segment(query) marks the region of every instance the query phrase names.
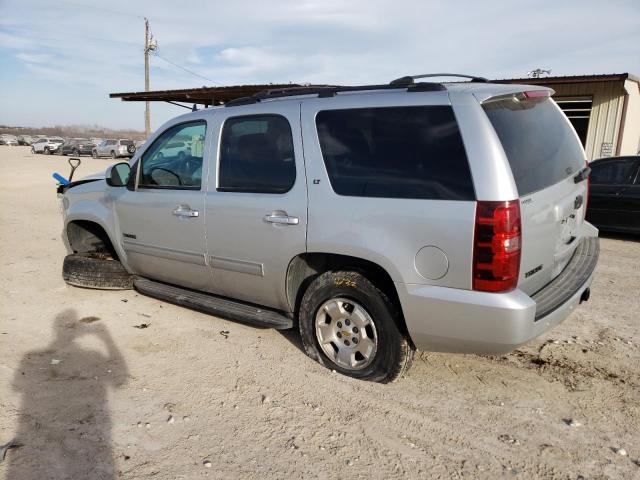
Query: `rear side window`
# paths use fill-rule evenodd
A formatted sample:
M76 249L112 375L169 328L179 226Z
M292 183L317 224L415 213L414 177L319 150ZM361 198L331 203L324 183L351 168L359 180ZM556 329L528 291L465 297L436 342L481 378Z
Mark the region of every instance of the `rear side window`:
M509 162L520 197L553 185L584 168L585 160L582 147L571 126L565 119L563 114L549 98L539 99L517 100L510 96L506 99L486 102L483 107L501 142Z
M315 118L322 153L333 190L339 195L369 197L428 199L474 200L475 196L467 158L458 126L450 106L411 106L320 111Z
M284 117L277 115L256 115L250 116L229 118L224 124L221 136L218 191L269 193L284 193L292 189L296 176L294 150L291 127Z
M596 162L591 164L592 171L590 175L590 181L594 184L623 184L630 183L632 174L635 173L635 162L631 160L621 160L619 161L610 161L599 164Z

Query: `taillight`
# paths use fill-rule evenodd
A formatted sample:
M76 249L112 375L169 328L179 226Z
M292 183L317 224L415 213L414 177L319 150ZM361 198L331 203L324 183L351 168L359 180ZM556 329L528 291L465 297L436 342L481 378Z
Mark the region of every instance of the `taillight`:
M551 92L548 90L534 90L530 91L527 91L523 92L524 96L529 99L534 98L546 98L551 96Z
M513 290L517 285L520 265L521 243L521 222L519 200L502 202L486 201L478 201L476 208L473 262L473 290L493 292L502 292Z
M586 218L586 214L587 210L589 196L590 184L590 176L588 176L586 180L586 188L584 204L584 217L582 218ZM587 159L585 166L585 167L589 167L589 163Z

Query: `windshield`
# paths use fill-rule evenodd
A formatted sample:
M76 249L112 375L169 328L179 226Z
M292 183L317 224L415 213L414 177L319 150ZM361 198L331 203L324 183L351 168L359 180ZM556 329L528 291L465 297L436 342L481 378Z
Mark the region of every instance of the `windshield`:
M547 98L543 99L516 100L513 96L508 98L486 102L483 107L501 142L510 165L520 196L529 194L555 184L583 168L585 164L584 152L575 132L553 100Z

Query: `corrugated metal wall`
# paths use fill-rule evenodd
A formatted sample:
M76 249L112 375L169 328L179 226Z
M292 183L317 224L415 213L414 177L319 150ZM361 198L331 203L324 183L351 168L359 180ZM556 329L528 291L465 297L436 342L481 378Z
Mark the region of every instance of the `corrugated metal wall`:
M562 97L591 95L593 99L593 107L590 118L585 149L588 160L599 158L607 154L608 146L611 145L609 156L615 155L623 106L623 82L618 81L581 83L569 84L553 84L547 85L555 90L555 96Z

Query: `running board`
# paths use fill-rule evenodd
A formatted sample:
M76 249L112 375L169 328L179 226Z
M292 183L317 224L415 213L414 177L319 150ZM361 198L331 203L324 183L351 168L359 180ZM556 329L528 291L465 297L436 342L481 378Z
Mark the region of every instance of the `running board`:
M141 293L158 299L213 315L261 327L279 329L277 330L289 329L293 327L293 320L278 311L264 308L218 296L163 283L140 277L135 277L133 282L135 289Z

